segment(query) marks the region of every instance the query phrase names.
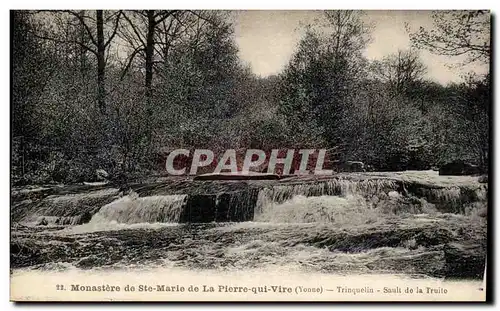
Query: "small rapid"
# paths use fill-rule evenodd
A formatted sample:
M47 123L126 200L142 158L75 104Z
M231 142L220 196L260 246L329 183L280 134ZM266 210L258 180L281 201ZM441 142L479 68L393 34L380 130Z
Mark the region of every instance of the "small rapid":
M137 193L132 193L108 204L102 207L90 220L90 224L102 224L112 222L129 224L146 223L177 223L178 224L187 195L170 195L160 196L138 197Z
M296 179L274 182L251 181L246 183L203 181L193 181L174 191L163 184L153 185L148 189L160 189L153 191L145 191L140 187L136 189L103 189L69 194L53 195L37 200L32 200L26 195L22 201L13 203L11 210L14 222L50 226L71 226L89 223L103 227L107 224L172 223L255 222L278 223L369 223L377 220L377 218L403 214L422 214L445 213L468 215L476 213L485 214L487 210L487 185L476 183L454 185L449 183L443 186L380 176L349 177L337 176L329 179Z
M169 182L134 185L117 189L59 189L48 191L46 197L40 197L40 192L18 194L11 207L13 223L11 238L11 259L13 270L26 268L44 271L52 271L68 264L79 269L116 269L169 267L186 269L228 271L245 271L249 269L279 269L289 266L292 270L333 274L382 273L399 273L415 275L478 278L483 275L486 250L488 191L487 185L472 181L457 182L451 177L441 184L386 176L367 176L352 175L327 178L299 177L273 181L232 182L228 181L186 181L173 187ZM36 222L35 226L27 226L26 222Z

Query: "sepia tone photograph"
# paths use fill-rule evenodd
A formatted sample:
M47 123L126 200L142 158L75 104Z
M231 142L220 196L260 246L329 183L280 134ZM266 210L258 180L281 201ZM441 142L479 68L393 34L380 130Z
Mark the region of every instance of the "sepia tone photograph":
M145 10L10 10L10 130L10 301L486 301L490 154L491 146L491 11L482 10Z

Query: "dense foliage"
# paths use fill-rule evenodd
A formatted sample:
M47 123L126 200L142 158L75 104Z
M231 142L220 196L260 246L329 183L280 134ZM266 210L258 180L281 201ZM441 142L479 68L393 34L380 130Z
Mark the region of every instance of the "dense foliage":
M460 83L442 85L426 79L426 69L416 49L403 50L375 61L368 61L362 54L370 39L370 27L364 23L360 12L342 11L325 12L323 23L308 26L289 63L279 75L258 78L239 58L230 13L215 11L63 11L41 12L15 11L11 13L12 33L12 176L15 183L77 182L93 180L97 169L104 169L114 178L128 178L161 172L165 154L176 148L208 148L218 152L231 148L323 148L335 150L337 159L362 161L380 170L428 169L458 159L485 166L488 160L489 138L490 76L471 75ZM446 54L446 37L454 26L467 35L464 23L472 23L471 31L478 32L477 19L483 15L439 17L441 34L421 29L411 36L417 48L430 48L432 52ZM470 61L489 62L489 27L486 46L474 41ZM452 37L448 43L455 48L458 43ZM459 52L467 54L467 50L461 45Z

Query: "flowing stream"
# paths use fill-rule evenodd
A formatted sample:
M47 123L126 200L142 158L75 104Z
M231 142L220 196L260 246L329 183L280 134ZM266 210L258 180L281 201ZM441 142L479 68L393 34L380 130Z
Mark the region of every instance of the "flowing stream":
M253 269L288 269L310 272L341 274L380 273L481 279L486 253L487 201L487 185L477 183L474 179L440 180L435 176L425 182L409 174L389 176L364 176L357 178L312 179L239 183L202 181L172 185L164 182L150 186L133 187L129 189L105 188L80 190L74 193L40 195L40 191L16 191L10 212L13 220L11 246L11 269L18 270L108 269L123 269L152 267L226 271Z

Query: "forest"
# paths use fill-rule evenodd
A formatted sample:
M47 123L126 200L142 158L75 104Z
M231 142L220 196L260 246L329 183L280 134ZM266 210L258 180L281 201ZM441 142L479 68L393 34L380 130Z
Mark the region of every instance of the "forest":
M336 159L362 161L378 171L428 170L458 159L478 165L485 171L488 167L490 142L491 75L468 74L458 82L443 85L427 78L427 69L419 54L424 50L439 55L464 58L463 64L490 64L490 13L486 11L439 11L432 14L435 27L409 30L412 47L376 60L367 59L363 53L370 41L372 26L365 22L361 11L323 11L321 22L306 26L289 62L279 74L260 78L239 56L234 34L234 22L231 11L146 10L142 11L68 11L11 11L11 176L13 184L76 183L95 180L95 170L106 170L111 179L126 180L163 173L165 155L175 149L207 148L220 153L227 149L246 149L315 148L332 150Z

